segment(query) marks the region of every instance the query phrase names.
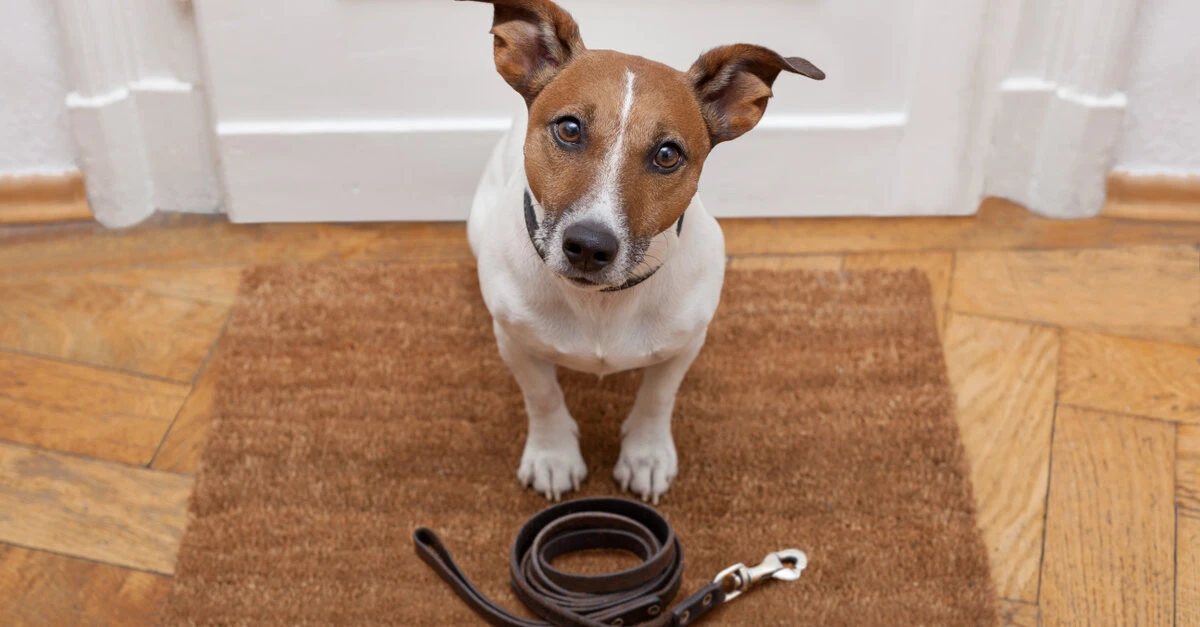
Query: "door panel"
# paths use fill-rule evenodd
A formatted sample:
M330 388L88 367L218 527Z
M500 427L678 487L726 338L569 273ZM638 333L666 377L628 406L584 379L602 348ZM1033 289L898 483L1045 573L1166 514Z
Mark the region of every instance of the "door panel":
M194 0L230 212L237 221L463 219L489 149L522 101L495 73L491 59L490 6L439 0ZM735 3L718 0L561 0L578 20L587 45L643 55L685 70L705 48L744 40L812 60L830 76L822 83L788 75L780 77L766 118L755 132L715 150L701 184L705 202L719 216L749 216L968 213L975 207L962 193L962 157L973 108L971 81L984 0L751 0Z

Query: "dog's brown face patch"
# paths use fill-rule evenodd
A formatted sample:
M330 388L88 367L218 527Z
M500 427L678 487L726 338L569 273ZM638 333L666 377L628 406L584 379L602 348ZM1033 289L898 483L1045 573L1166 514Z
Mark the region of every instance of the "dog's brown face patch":
M601 50L579 53L531 103L525 151L526 172L532 191L552 220L568 212L585 212L597 203L610 203L607 209L619 213L633 241L646 240L671 227L689 205L696 192L703 165L710 150L710 136L693 85L685 73L641 57ZM564 120L578 120L580 133L577 142L564 142L556 125Z
M775 78L784 71L822 80L824 73L803 58L782 56L761 46L741 44L716 48L704 53L686 74L645 58L609 51L587 49L573 18L550 0L479 0L493 5L494 58L498 73L527 101L530 119L524 149L526 177L544 217L530 235L540 256L558 275L592 286L618 286L630 278L643 279L656 270L646 259L661 264L673 241L670 229L691 204L707 156L714 145L738 137L753 128L764 114Z

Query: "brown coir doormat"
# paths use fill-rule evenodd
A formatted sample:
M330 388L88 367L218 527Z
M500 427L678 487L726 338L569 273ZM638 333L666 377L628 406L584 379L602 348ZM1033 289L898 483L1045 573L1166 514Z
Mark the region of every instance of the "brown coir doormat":
M218 355L224 375L167 610L166 624L232 625L463 625L482 624L413 553L411 534L421 524L437 529L465 570L491 598L515 610L520 607L508 587L507 558L514 532L548 502L518 485L515 475L526 428L520 392L498 356L473 269L461 266L339 265L250 271ZM985 550L974 522L971 492L926 281L917 273L826 273L731 271L706 346L684 382L676 407L674 428L680 473L660 508L681 537L686 557L684 596L733 562L757 563L766 553L793 546L807 552L811 564L799 582L765 584L705 618L713 625L988 625L996 622ZM563 373L569 406L579 422L589 473L582 495L618 494L610 474L619 451L619 425L633 402L638 374L604 378Z

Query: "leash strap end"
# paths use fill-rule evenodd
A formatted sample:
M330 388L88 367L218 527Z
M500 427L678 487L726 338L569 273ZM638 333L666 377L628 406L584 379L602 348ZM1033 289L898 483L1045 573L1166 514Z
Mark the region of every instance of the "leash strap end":
M672 625L679 627L684 627L695 622L702 616L725 601L725 594L719 582L711 582L681 602L671 610L672 618Z
M436 532L426 527L420 527L415 530L413 535L414 547L418 557L432 568L451 588L462 600L489 623L500 627L521 626L537 627L539 623L525 620L510 614L485 597L462 571Z

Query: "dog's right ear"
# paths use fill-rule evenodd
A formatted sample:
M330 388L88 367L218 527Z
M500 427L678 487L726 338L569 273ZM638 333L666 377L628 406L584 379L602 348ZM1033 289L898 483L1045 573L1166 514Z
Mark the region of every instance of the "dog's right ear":
M688 72L701 105L702 113L710 131L710 140L713 145L739 137L756 126L764 115L774 82L779 74L784 71L802 75L815 80L824 80L825 73L805 59L797 57L786 58L771 50L760 46L745 44L736 44L716 48L704 53Z
M549 0L474 0L494 5L493 26L491 32L494 36L494 56L496 68L505 81L524 97L527 104L531 103L538 94L575 55L585 50L578 26L570 14Z

